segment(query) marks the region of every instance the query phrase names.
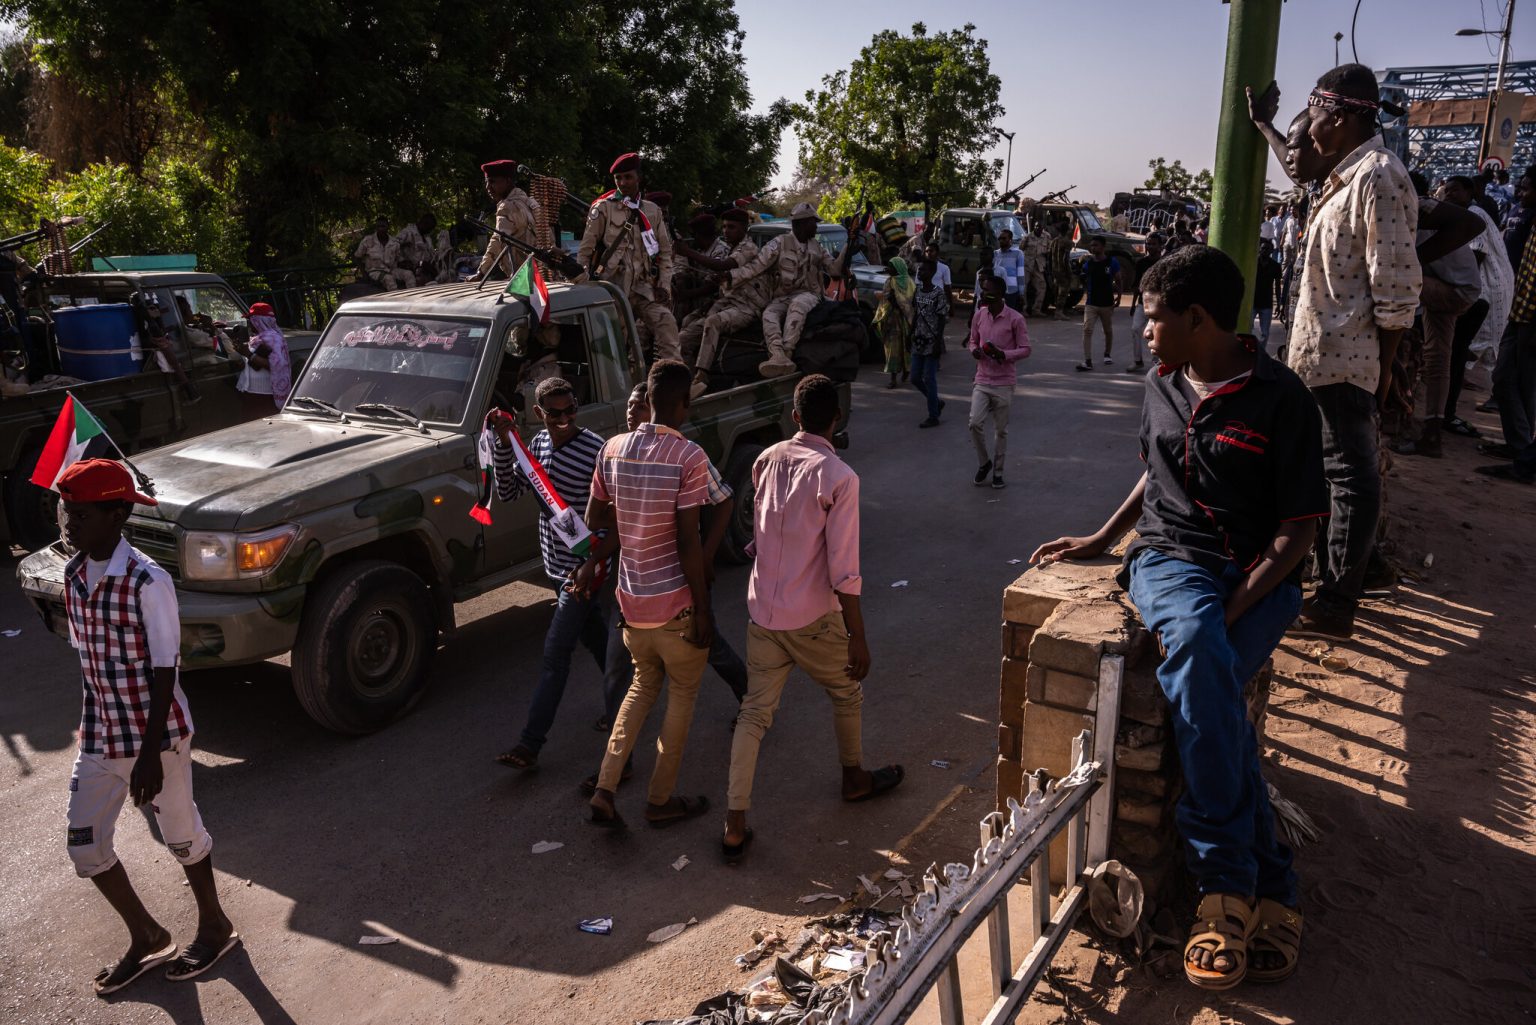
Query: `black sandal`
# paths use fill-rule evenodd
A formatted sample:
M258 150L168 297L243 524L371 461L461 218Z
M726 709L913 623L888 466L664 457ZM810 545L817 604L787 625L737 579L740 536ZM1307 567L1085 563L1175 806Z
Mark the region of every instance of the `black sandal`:
M1445 432L1469 438L1481 438L1481 433L1478 429L1459 417L1454 417L1444 421L1442 427Z
M538 766L538 754L523 744L518 744L512 749L496 756L495 760L498 764L523 771L535 770Z
M848 803L856 803L869 800L895 789L904 779L904 768L899 765L892 765L877 769L871 772L871 789L863 794L852 797L844 797L843 800Z
M168 968L165 974L167 979L173 981L182 981L194 978L212 969L221 958L241 942L241 936L233 931L221 947L217 947L195 940L189 944Z
M737 865L744 857L754 838L754 832L749 826L745 831L743 839L739 844L731 844L721 839L721 850L724 861L728 865Z
M701 795L695 798L675 796L661 807L676 807L681 809L680 813L660 818L653 818L649 813L654 806L648 806L646 818L647 824L654 828L664 828L685 820L695 818L708 811L710 803L707 797Z
M165 947L134 960L127 954L114 966L104 967L93 979L94 992L99 996L106 996L123 989L149 970L171 960L176 956L177 945L171 937ZM119 975L125 971L129 974Z

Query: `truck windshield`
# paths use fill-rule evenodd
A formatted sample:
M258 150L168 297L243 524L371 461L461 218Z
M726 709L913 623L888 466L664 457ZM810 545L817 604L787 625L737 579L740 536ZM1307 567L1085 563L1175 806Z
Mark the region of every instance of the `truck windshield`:
M338 316L328 328L294 388L291 397L315 399L350 413L369 403L399 407L430 423L457 425L464 421L476 374L490 332L486 322L423 318L404 318L373 315Z
M1082 226L1085 231L1101 231L1105 230L1102 224L1090 209L1079 207L1076 212Z
M989 222L994 238L1004 230L1011 232L1013 238L1016 242L1024 237L1025 230L1016 217L1012 214L994 214L989 215Z

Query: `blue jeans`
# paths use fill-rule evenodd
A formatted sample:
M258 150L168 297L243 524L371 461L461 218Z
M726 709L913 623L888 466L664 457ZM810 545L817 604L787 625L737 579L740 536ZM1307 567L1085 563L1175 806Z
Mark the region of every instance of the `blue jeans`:
M1254 310L1259 325L1258 338L1262 346L1266 347L1270 337L1273 312L1272 307L1268 308L1261 307Z
M541 673L519 742L537 754L546 741L567 683L572 657L578 643L585 645L592 654L599 668L605 670L605 704L616 710L606 672L612 659L607 602L601 596L590 598L577 596L561 587L558 593L557 606L545 637ZM627 678L619 692L620 701L628 682Z
M940 404L937 383L938 355L921 355L914 353L911 357L911 380L915 388L926 397L928 418L937 419L940 414L939 408Z
M1291 851L1278 837L1261 770L1256 734L1246 715L1242 688L1267 660L1300 610L1300 588L1285 581L1263 597L1229 628L1224 622L1224 602L1245 574L1232 564L1220 575L1157 550L1144 549L1132 561L1130 595L1148 629L1156 635L1167 653L1156 675L1169 702L1174 736L1186 781L1174 817L1186 845L1188 868L1198 881L1199 892L1263 896L1294 907L1298 898Z

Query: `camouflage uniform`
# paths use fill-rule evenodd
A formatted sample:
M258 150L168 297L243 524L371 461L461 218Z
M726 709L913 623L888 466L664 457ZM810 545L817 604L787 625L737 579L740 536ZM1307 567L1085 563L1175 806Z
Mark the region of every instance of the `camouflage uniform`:
M1059 317L1065 312L1066 302L1073 287L1073 273L1071 262L1072 241L1069 235L1063 231L1048 243L1048 247L1056 313Z
M413 286L414 278L409 275L402 275L398 266L400 258L400 248L393 236L381 242L375 232L369 232L360 242L354 253L354 259L363 260L363 277L387 290Z
M495 225L498 231L504 232L532 247L535 241L535 227L539 213L539 204L520 188L514 186L504 199L497 203ZM511 246L494 232L487 243L486 249L477 273L486 277L494 267L510 276L514 274L528 256L528 251Z
M640 200L640 210L652 226L659 249L654 258L647 254L643 242L640 218L624 202L621 194L615 192L593 204L578 252L578 262L595 276L612 282L626 293L636 318L649 329L655 341L655 358L660 359L680 359L681 352L676 321L670 306L656 300L656 290L670 291L672 275L672 242L659 207L653 202ZM599 243L604 247L601 267L591 265Z
M709 311L714 300L712 296L707 294L688 300L686 304L675 295L682 287L697 288L706 284L714 273L694 264L690 261L683 261L674 273L674 312L684 335L690 325L702 321ZM712 260L723 261L731 258L731 249L722 237L717 236L712 243L702 254Z
M771 298L761 317L765 343L771 357L758 367L763 376L780 376L796 369L791 356L800 339L806 317L823 299L822 274L833 271L835 259L814 236L802 244L790 231L775 237L762 247L755 259L729 273L728 282L731 289L772 269L776 272L771 288ZM800 204L792 213L792 220L816 216L809 204Z
M399 249L401 260L410 265L410 270L398 268L394 273L402 282L403 287L426 284L427 280L419 276L420 265L433 257L432 247L423 236L416 224L410 222L394 237Z
M690 319L681 332L681 340L686 360L698 370L707 370L716 355L720 335L739 331L749 326L762 315L769 298L765 279L757 278L727 292L715 300L704 316ZM740 269L757 258L760 249L750 239L744 238L734 249L717 256L713 249L708 255L720 259L731 259Z
M1033 290L1033 300L1028 311L1030 316L1039 316L1048 299L1046 280L1047 250L1047 241L1045 237L1032 231L1026 234L1022 246L1026 256L1027 270L1026 297Z

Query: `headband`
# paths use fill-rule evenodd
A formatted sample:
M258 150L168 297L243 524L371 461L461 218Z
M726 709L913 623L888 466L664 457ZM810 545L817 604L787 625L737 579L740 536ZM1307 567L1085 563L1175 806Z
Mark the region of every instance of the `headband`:
M1312 91L1308 98L1307 105L1316 107L1360 113L1373 114L1380 109L1381 104L1377 101L1353 97L1316 88Z

